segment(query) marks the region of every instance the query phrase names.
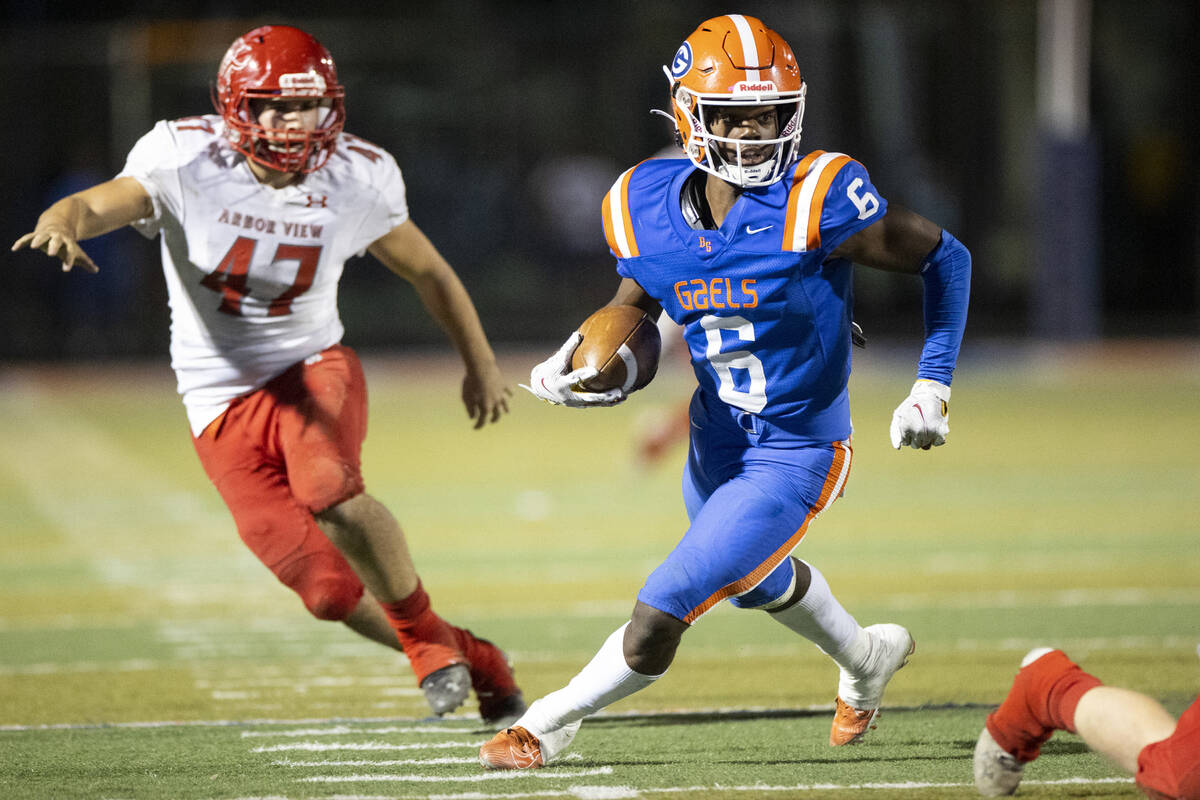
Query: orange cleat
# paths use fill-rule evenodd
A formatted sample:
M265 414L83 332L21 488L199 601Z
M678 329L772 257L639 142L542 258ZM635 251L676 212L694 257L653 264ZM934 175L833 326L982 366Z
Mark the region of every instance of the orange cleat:
M831 729L829 743L833 746L840 746L850 744L859 740L870 730L876 728L875 719L878 714L878 709L860 710L847 705L840 696L836 698L836 706L835 715Z
M539 740L524 728L518 726L502 730L481 747L479 754L480 763L485 767L491 769L530 769L544 766Z
M895 673L907 663L908 658L915 650L915 644L909 632L901 626L892 624L880 624L867 627L860 632L860 641L867 646L865 661L855 672L841 669L834 721L831 728L830 741L831 746L841 746L859 741L870 730L874 729L885 688Z

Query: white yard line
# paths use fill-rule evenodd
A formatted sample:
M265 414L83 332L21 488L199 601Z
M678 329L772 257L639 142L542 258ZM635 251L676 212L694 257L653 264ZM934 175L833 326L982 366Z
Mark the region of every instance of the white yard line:
M408 759L374 760L364 759L297 761L290 759L281 759L273 761L272 765L298 768L318 768L340 766L367 766L372 767L395 766L431 766L451 764L479 764L477 756L469 757L446 757L422 759ZM560 761L575 761L582 760L584 756L578 753L568 753L556 759L556 764Z
M744 792L753 794L779 792L836 791L857 792L867 790L906 790L917 791L933 788L974 788L973 783L953 782L901 782L894 783L765 785L733 786L718 784L637 789L629 786L572 786L558 790L542 790L531 792L485 794L477 792L450 794L432 794L410 800L518 800L522 798L566 797L581 800L631 800L655 794L695 794L703 792ZM1024 781L1022 785L1081 785L1132 784L1132 778L1111 778L1099 779L1070 778L1050 781ZM370 800L365 796L343 796L335 800Z
M258 753L268 753L294 751L311 752L342 751L397 751L456 748L479 748L488 740L484 739L472 742L453 741L429 743L397 744L376 741L353 743L335 743L303 742L275 745L253 748L249 752Z
M613 767L605 767L574 771L549 771L535 770L493 771L464 776L435 776L396 774L364 774L339 776L327 775L298 778L296 782L315 783L356 783L360 782L433 783L473 783L531 778L550 779L589 777L613 774Z
M873 782L854 784L821 783L788 785L766 785L730 786L719 784L711 786L663 787L635 790L642 794L675 792L688 793L696 791L751 792L816 791L906 790L920 790L930 788L945 788L974 787L974 783L958 782L927 782L907 781L903 782ZM1035 785L1085 785L1132 784L1133 778L1103 778L1099 779L1077 778L1041 781L1027 780L1022 782L1022 786ZM454 795L430 796L429 800L453 800Z
M275 718L262 718L214 720L168 720L98 723L72 723L29 725L0 725L0 731L72 730L113 729L129 728L134 729L188 727L249 727L271 725L371 724L381 724L412 721L411 719L394 716L353 718L303 718L297 719ZM480 723L477 717L457 716L444 718L447 723L473 724L471 728L455 728L452 724L447 724L443 731L447 735L470 731L478 732Z
M446 735L460 732L464 735L476 735L478 731L466 729L459 731L441 725L417 726L351 727L343 723L328 727L318 728L306 728L272 731L245 731L240 734L243 738L289 737L348 735L420 734L427 733Z
M958 788L974 788L973 784L961 782L901 782L893 783L767 785L731 786L717 784L709 786L698 785L639 789L627 786L575 785L564 788L514 792L490 793L475 791L448 794L444 793L410 796L408 800L523 800L527 798L573 798L577 800L634 800L657 794L692 794L704 792L718 792L727 793L744 792L749 794L760 793L826 791L860 792L877 790L908 791L919 792L927 789ZM1048 781L1025 780L1021 785L1058 786L1090 786L1132 784L1132 778L1104 778L1098 779L1068 778ZM361 794L336 794L326 800L395 800L395 795ZM236 798L236 800L293 800L287 796L272 795ZM548 777L566 777L566 772L545 773L533 772ZM495 773L501 775L527 775L531 773L519 772L515 773Z
M441 757L443 758L375 760L364 759L297 761L289 759L280 759L271 762L273 766L279 766L297 768L356 767L412 766L434 766L445 765L478 764L478 757Z

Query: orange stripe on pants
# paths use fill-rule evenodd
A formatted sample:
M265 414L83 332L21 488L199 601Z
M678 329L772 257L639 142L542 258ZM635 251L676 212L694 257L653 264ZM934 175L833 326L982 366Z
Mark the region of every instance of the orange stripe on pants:
M723 587L711 595L682 619L686 624L691 624L720 601L750 590L768 576L795 548L804 536L811 521L823 511L836 497L835 490L840 491L837 487L844 485L852 457L852 448L848 441L834 443L834 457L817 501L810 509L799 529L782 545L747 576Z

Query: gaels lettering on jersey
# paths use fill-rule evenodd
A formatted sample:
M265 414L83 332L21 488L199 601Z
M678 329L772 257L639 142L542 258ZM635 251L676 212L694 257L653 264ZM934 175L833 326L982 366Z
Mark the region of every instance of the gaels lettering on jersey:
M758 294L754 286L757 280L748 278L741 280L740 287L736 288L729 277L716 277L708 280L697 278L676 282L673 287L675 295L682 308L686 310L722 309L729 308L755 308L758 304Z
M223 208L218 218L218 222L249 230L253 230L271 235L277 233L277 226L285 236L297 238L321 238L324 226L307 223L282 222L233 211Z

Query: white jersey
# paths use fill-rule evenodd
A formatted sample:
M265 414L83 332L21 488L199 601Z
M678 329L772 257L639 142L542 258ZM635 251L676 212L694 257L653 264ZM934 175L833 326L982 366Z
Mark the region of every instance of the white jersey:
M395 159L378 147L344 133L326 165L291 186L275 190L257 181L243 157L228 145L219 115L158 122L133 148L120 175L136 178L153 200L153 215L133 224L148 239L159 234L171 314L171 360L193 433L198 436L235 398L257 389L287 368L339 342L344 332L337 310L337 287L345 261L408 219L405 186Z

